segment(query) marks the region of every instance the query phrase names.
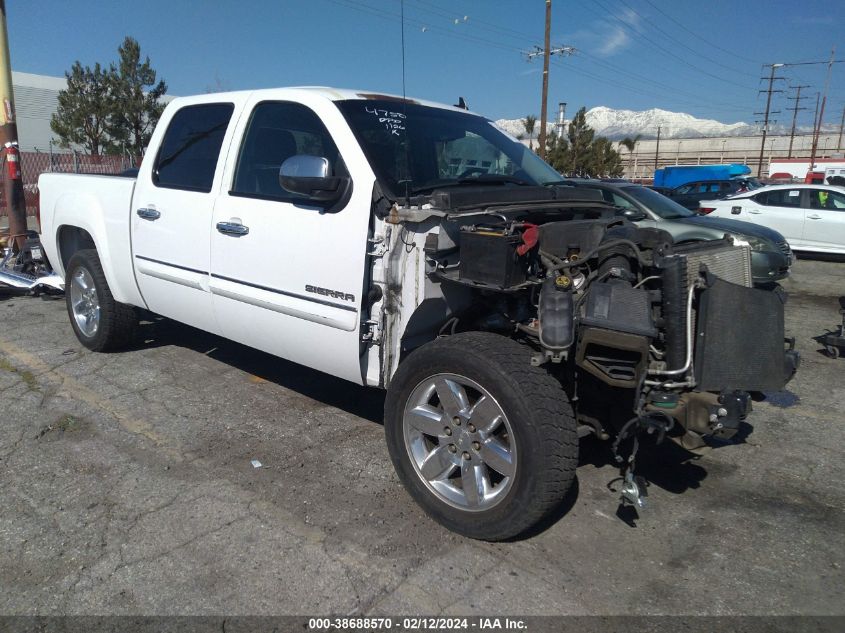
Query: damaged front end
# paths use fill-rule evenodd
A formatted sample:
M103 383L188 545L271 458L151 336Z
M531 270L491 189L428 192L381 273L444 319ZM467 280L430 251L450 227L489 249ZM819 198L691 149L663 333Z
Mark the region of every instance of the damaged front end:
M784 337L784 291L752 288L750 249L729 239L677 245L666 231L632 225L582 188L548 187L534 191L476 191L434 192L425 208L441 219L439 229L427 234L425 250L428 277L443 285L462 289L472 297L456 316L462 329L492 330L521 340L532 349L531 363L545 366L561 380L577 407L580 435L592 433L602 439L616 438L613 445L625 476L624 499L641 505L643 493L632 472L637 443L623 440L645 433L670 436L687 448L701 447L707 435L727 439L736 434L751 408L750 392L781 390L800 364L798 354ZM421 219L422 207L415 210L393 208L392 223ZM629 455L623 457L621 446L633 445ZM522 195L522 200L495 197Z

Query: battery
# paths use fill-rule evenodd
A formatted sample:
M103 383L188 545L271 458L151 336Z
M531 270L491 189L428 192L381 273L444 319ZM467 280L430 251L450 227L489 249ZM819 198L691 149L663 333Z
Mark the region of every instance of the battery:
M512 287L525 281L526 277L525 260L518 255L516 251L522 239L519 234L509 234L504 231L492 229L477 229L475 230L462 230L460 236L460 255L459 278L465 281L502 288Z

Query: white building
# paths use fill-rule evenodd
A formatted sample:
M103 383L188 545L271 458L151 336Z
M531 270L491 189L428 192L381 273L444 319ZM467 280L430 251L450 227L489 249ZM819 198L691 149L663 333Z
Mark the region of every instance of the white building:
M58 144L50 127L50 120L58 105L58 93L67 87L66 79L62 77L53 77L12 71L12 79L20 148L25 151L49 151L51 139L56 146Z

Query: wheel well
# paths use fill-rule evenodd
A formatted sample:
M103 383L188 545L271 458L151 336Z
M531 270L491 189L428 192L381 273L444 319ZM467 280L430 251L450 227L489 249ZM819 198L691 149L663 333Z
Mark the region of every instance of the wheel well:
M57 242L63 269L67 270L67 265L73 254L82 249L96 249L96 245L93 239L89 233L81 228L73 226L62 226L58 231Z

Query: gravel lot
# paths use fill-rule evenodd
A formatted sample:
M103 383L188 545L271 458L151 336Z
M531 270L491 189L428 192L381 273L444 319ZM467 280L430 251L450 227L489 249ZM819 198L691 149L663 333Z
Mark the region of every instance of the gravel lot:
M98 355L82 349L69 329L63 301L0 296L0 610L2 614L818 614L845 614L845 455L845 359L827 359L816 339L839 323L837 298L845 293L845 263L800 260L788 282L787 329L803 356L803 366L788 390L757 403L745 441L692 456L669 443L655 451L646 475L652 480L649 510L633 523L617 518L617 496L606 487L616 475L605 446L585 439L577 489L564 512L532 537L503 545L474 542L449 533L425 517L400 486L390 466L380 423L383 394L354 386L166 320L146 326L145 342L125 353Z

